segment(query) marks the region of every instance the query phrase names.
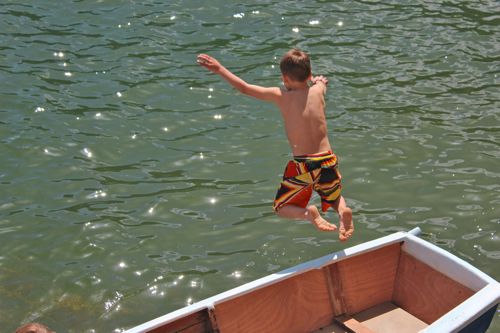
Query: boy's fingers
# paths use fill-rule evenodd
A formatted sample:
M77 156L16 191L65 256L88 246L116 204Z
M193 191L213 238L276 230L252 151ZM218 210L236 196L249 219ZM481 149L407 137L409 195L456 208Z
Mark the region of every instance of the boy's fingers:
M324 83L327 84L328 84L328 80L325 76L321 75L319 76L313 77L312 82L315 83L319 81Z
M197 62L203 65L207 65L209 66L214 64L213 59L211 57L207 56L205 57L199 57L197 61L199 61Z
M208 55L204 54L199 54L197 58L198 62L207 62L211 59L210 58Z
M201 65L207 65L209 64L209 60L205 58L201 57L198 57L197 62Z

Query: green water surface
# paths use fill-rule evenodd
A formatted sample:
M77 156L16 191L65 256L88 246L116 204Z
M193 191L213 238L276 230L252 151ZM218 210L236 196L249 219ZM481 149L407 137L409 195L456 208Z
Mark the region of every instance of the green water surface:
M183 306L302 262L397 231L421 227L424 238L471 263L497 280L500 276L500 55L500 6L498 1L326 1L171 1L65 0L59 1L5 0L0 3L0 309L0 331L9 333L25 322L40 321L58 332L119 332ZM347 243L338 242L336 234L322 233L306 223L279 219L270 208L285 164L290 156L279 113L273 106L243 96L195 63L198 52L210 53L249 82L268 86L280 85L279 59L290 47L299 47L311 53L314 74L328 76L327 111L330 139L340 160L345 196L354 213L356 235ZM498 312L489 332L500 332ZM336 216L330 212L326 217L336 223Z

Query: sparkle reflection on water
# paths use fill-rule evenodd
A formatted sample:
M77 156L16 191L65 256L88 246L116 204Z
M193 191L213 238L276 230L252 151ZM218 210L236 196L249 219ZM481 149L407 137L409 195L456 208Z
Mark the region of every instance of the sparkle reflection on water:
M145 2L68 1L62 2L10 1L0 4L0 33L3 37L0 71L0 159L0 327L10 332L26 321L41 321L59 332L116 332L254 279L343 248L334 235L319 233L306 223L285 221L275 217L270 208L288 152L279 114L272 106L240 96L222 81L196 65L197 53L211 53L246 80L263 85L280 85L278 60L287 49L297 46L311 52L314 73L328 76L327 115L332 142L340 160L345 196L354 211L356 234L348 246L420 225L423 237L463 258L495 278L499 279L500 129L499 114L500 32L498 3L494 1L408 2L325 1L236 3L187 1ZM498 317L489 332L500 331Z

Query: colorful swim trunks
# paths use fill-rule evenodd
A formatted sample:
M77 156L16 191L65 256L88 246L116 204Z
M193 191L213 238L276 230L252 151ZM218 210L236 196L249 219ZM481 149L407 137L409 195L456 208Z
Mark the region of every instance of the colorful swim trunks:
M293 205L305 208L309 202L313 189L320 195L322 204L322 211L325 212L340 197L341 191L341 176L337 166L337 157L332 151L309 155L299 156L295 156L293 160L289 161L286 167L281 185L278 191L272 208L276 211L285 205Z

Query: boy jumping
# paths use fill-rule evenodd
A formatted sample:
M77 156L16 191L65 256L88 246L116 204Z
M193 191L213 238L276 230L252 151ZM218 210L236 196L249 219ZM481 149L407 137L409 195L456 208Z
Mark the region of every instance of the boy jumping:
M197 62L212 72L220 76L240 92L260 100L273 103L277 105L282 115L288 139L294 158L287 164L281 184L274 201L273 208L279 216L287 218L308 220L320 230L325 231L335 231L337 227L323 219L315 205L308 205L313 189L321 196L322 209L324 213L329 207L333 207L339 215L339 240L344 241L353 235L352 211L347 205L341 194L341 176L337 167L337 156L333 153L328 139L324 97L328 81L326 77L320 76L312 77L310 61L308 54L297 49L292 49L285 54L281 60L280 66L284 88L274 87L264 87L247 83L224 67L214 58L205 54L200 54L197 58Z

